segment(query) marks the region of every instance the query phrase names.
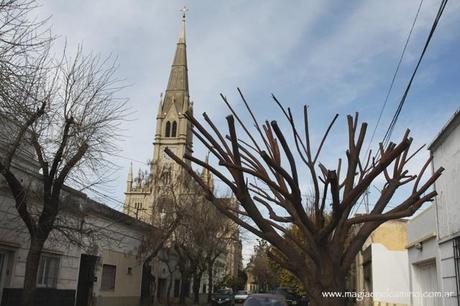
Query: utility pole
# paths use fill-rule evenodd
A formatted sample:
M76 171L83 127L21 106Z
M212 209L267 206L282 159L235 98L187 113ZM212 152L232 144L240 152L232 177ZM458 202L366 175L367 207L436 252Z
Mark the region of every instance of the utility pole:
M369 192L370 194L369 188L367 188L364 194L364 200L365 210L366 214L369 214Z

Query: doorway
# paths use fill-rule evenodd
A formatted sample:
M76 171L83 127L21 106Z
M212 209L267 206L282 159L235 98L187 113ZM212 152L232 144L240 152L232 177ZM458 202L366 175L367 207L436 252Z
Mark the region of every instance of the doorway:
M164 302L166 299L167 281L165 278L159 278L158 282L157 297L158 301L160 302Z
M435 259L421 264L414 265L414 274L416 278L415 291L418 291L419 293L438 292L437 272ZM414 305L427 306L433 306L440 305L440 301L438 297L425 297L420 295L415 298Z
M92 298L93 292L93 288L95 280L95 270L98 257L90 255L82 254L81 256L77 289L76 306L90 306Z

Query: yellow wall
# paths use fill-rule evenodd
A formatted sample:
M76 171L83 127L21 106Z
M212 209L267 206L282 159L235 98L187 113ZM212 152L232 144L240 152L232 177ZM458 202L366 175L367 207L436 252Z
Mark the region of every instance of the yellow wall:
M379 226L371 235L372 243L378 243L382 244L389 250L397 251L401 251L406 250L407 240L407 231L406 229L407 221L403 220L392 220L385 223Z
M142 270L142 266L137 259L135 254L130 255L110 250L104 250L102 257L102 264L116 265L116 273L115 290L111 291L104 291L99 289L99 296L106 297L131 297L133 296L140 297L141 291ZM131 267L131 274L128 274L128 268Z

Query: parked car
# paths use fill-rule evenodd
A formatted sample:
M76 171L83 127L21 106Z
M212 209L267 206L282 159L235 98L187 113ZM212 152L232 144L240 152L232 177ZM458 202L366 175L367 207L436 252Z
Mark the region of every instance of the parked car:
M260 294L250 294L243 304L243 306L288 306L288 305L284 296L283 295L275 294L262 293Z
M274 293L280 295L284 296L288 305L289 306L306 306L308 305L308 301L306 297L303 297L294 293L290 288L281 287L276 289Z
M225 289L219 289L214 293L213 293L211 298L212 306L234 306L235 302L233 293L232 289L223 288Z
M247 291L243 290L238 290L240 291L237 291L234 297L235 303L241 304L245 302L245 301L248 297L248 295Z

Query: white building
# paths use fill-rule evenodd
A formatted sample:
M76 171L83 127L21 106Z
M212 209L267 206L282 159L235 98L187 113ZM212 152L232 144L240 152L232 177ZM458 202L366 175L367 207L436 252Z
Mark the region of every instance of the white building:
M429 147L433 160L432 162L433 170L443 166L445 169L442 176L436 181L435 188L439 195L435 198L436 224L438 237L439 255L439 272L440 289L444 292L455 292L455 296L443 298L443 305L447 306L456 305L460 305L460 297L459 293L460 287L460 181L460 108L444 127Z
M154 230L152 226L90 199L83 193L64 186L61 196L61 207L56 224L64 225L58 230L53 230L44 246L39 265L35 306L55 306L94 306L138 305L141 297L143 275L142 266L138 258L138 249L146 232ZM14 200L5 179L0 174L0 302L2 306L17 306L24 280L26 259L29 247L30 237L24 223L17 213ZM28 210L33 214L41 208L40 201L35 200L40 193L42 181L32 151L22 147L20 153L13 161L12 169L28 188L30 193ZM7 136L2 133L6 129L0 129L1 145ZM0 145L0 157L3 155L5 146ZM84 233L90 229L92 233Z
M73 306L75 301L77 306L96 305L138 305L141 296L142 266L137 257L137 250L142 241L145 232L151 230L151 226L94 201L79 192L66 187L62 211L59 216L68 220L68 225L83 224L92 224L88 227L96 231L83 241L86 247L76 245L65 238L61 232L53 231L46 243L41 257L37 282L38 296L45 299L41 305L69 305ZM2 306L16 305L16 300L23 285L29 241L29 235L15 208L14 201L10 195L4 181L0 180L0 290L3 294Z
M412 299L412 305L429 305L460 306L460 266L460 178L460 110L458 110L447 123L429 147L433 159L432 164L433 172L440 167L446 168L442 175L436 182L434 187L438 194L433 204L410 221L408 225L408 241L409 263L411 271L411 290L415 295Z
M411 305L418 306L441 305L441 298L439 297L426 295L426 293L439 291L438 268L440 265L438 254L438 249L436 223L435 206L431 205L408 222L407 232L408 240L408 245L407 245L409 257L410 277L411 292L414 294L411 297Z
M357 299L357 305L399 306L410 305L410 298L406 293L410 291L409 280L408 253L406 249L407 240L406 231L406 220L399 219L388 221L378 227L368 238L361 251L356 258L355 292L363 295L363 299Z

